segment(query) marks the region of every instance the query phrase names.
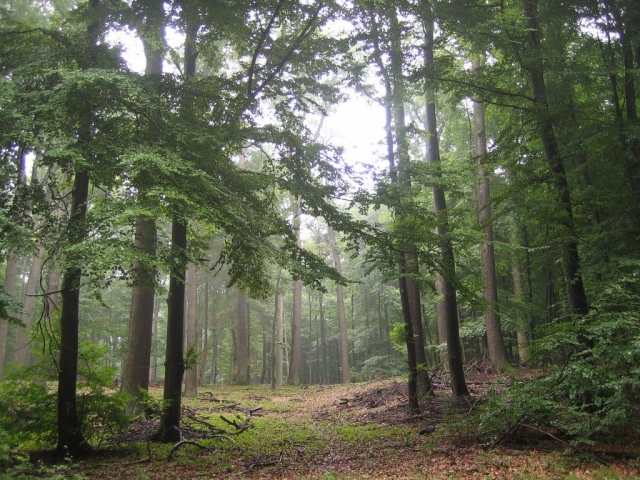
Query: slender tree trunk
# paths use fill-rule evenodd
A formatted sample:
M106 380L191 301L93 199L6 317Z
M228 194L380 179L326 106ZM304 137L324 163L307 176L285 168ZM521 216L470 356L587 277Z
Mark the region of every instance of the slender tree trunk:
M154 435L152 439L166 443L175 443L179 441L181 436L179 431L183 376L185 370L184 357L184 335L185 299L187 228L186 221L175 217L172 221L171 246L172 267L169 283L166 352L165 357L165 373L163 398L165 403L158 432Z
M209 276L205 274L204 295L203 324L203 343L201 355L201 363L199 369L198 382L199 386L204 384L204 378L207 364L209 349L208 339L209 335Z
M489 357L494 368L499 371L505 371L509 366L498 308L498 293L494 249L494 236L492 223L489 175L484 165L487 156L486 141L484 104L474 101L473 108L475 147L478 164L478 176L480 180L480 184L477 189L478 217L480 228L484 230L485 238L480 247L480 255L482 266L483 288L483 295L486 303L485 310L485 319ZM484 61L474 63L474 68L479 68Z
M19 329L15 340L14 353L14 360L21 365L27 366L32 363L31 332L31 321L35 304L37 289L41 275L44 262L45 250L43 246L39 246L32 259L27 285L20 318L24 326Z
M170 273L168 300L167 335L165 361L165 377L163 398L165 405L158 430L152 439L166 443L177 443L181 438L180 430L181 392L183 376L185 368L184 361L185 290L185 284L187 257L187 224L186 220L176 215L172 220L171 247L172 267ZM198 24L191 21L187 28L185 43L185 64L184 73L187 78L195 75L197 52L195 48L195 41Z
M152 263L156 258L157 229L155 219L141 213L136 219L135 232L135 247L138 253L146 258L135 261L132 269L133 281L127 348L122 368L122 379L121 390L132 397L125 409L128 414L137 415L141 413L144 407L141 403L143 390L148 390L149 382L154 314L156 277L157 272ZM158 85L162 70L162 61L164 53L164 10L162 1L154 1L144 7L147 20L140 30L143 43L146 61L145 75L157 79ZM139 189L144 189L146 185L138 185Z
M571 313L575 315L584 315L588 313L589 307L580 269L580 260L578 250L578 246L574 237L573 210L568 182L562 156L559 149L548 104L540 47L540 40L538 26L538 0L524 0L523 7L528 29L528 46L532 60L529 64L523 67L530 73L533 89L533 95L537 124L546 157L553 175L554 186L557 192L559 207L562 215L559 221L564 227L561 242L563 258L563 265Z
M4 284L4 293L8 298L12 298L15 293L15 288L17 279L18 263L17 250L11 250L8 255L6 269ZM4 367L9 329L9 318L0 318L0 380L4 379ZM10 316L15 316L15 312L8 312Z
M300 367L302 354L301 349L302 297L302 280L295 280L293 286L293 303L291 329L291 346L288 381L288 385L300 385ZM296 198L296 207L294 221L294 228L296 232L298 245L301 245L300 219L301 213L300 200Z
M350 383L350 372L348 346L347 328L346 321L344 303L344 292L342 284L336 286L337 305L338 323L340 335L340 353L341 383ZM342 272L340 256L334 231L329 225L328 230L329 242L331 247L335 270L341 274Z
M447 235L448 231L447 208L444 190L436 184L433 188L435 214L439 217L438 228L438 235L440 239L441 261L445 272L442 276L443 316L447 334L447 349L449 369L452 387L453 396L469 395L464 376L461 348L459 334L457 296L453 281L455 277L455 262L453 248ZM426 115L428 139L427 144L427 158L430 164L437 170L440 164L439 144L436 119L436 109L432 91L427 91ZM434 24L429 13L423 18L425 33L425 66L428 70L434 64Z
M78 364L80 283L82 274L81 268L71 265L65 271L63 276L61 293L62 305L60 320L60 333L59 348L60 348L57 403L58 423L57 427L58 437L56 452L58 456L76 455L85 453L90 448L84 438L82 431L82 420L78 414L76 398L76 384ZM72 192L72 202L70 218L68 223L69 241L71 245L80 243L86 234L84 223L86 217L89 185L89 177L85 167L77 165L75 169L75 174ZM82 141L88 144L89 140L88 135L90 121L85 126L87 133L83 133Z
M444 284L445 280L442 275L437 275L435 281L434 286L439 298L436 303L436 319L438 334L438 345L446 344L447 340L447 317L446 304L444 300L445 288ZM449 366L447 350L445 349L440 351L440 361L446 370L448 371Z
M196 267L194 263L190 262L187 268L187 288L186 331L186 346L187 350L197 350L197 284L198 280ZM185 392L184 396L187 398L195 398L197 395L198 371L197 361L185 371Z
M79 307L82 270L77 261L71 263L64 272L62 281L59 349L57 409L57 438L56 456L81 455L91 450L82 433L82 419L79 415L76 396L77 388L78 351L79 341ZM92 133L93 113L89 104L87 104L85 114L80 125L77 142L87 164L79 162L74 165L74 181L71 194L71 208L67 228L69 244L75 246L84 240L87 233L85 224L90 181L87 166L92 164L91 139ZM101 24L95 19L87 28L90 53L85 68L92 68L94 60L93 50L99 39ZM89 0L90 12L97 14L100 7L100 0Z
M276 279L274 313L271 336L272 340L271 373L271 388L274 389L282 384L282 350L281 345L282 325L281 316L282 308L280 291L281 273L281 269L279 266L278 269ZM280 377L280 383L278 383L278 374Z
M245 290L239 290L237 297L237 307L236 324L237 344L236 348L237 356L237 369L236 384L241 385L249 385L249 341L248 334L247 311L247 294Z
M398 182L402 189L410 190L412 184L410 171L410 163L404 105L405 99L405 90L403 70L404 58L401 42L401 32L396 10L394 6L391 10L391 65L393 80L393 118L395 126ZM420 399L432 392L427 369L420 301L420 290L416 278L420 275L416 246L410 241L406 241L403 247L404 262L403 267L407 276L405 281L410 320L412 324L413 346L415 350L417 393ZM404 209L402 206L399 212L400 216L404 216Z
M518 345L518 353L520 362L527 363L531 357L531 352L529 344L528 329L528 319L522 308L523 300L523 290L522 277L519 257L516 252L519 245L516 225L514 219L510 219L510 241L513 251L511 258L511 271L513 284L514 300L516 304L517 312L517 328L516 332Z
M157 382L157 369L159 360L159 356L157 355L158 329L158 318L160 303L160 298L156 295L154 299L154 310L152 322L152 351L150 360L149 377L149 382Z

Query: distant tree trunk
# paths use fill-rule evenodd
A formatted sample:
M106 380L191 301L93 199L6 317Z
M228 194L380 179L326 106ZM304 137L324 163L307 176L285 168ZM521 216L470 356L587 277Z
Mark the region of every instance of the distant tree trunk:
M527 317L522 308L523 296L522 273L521 275L520 260L516 250L519 245L517 231L517 227L514 220L510 218L510 241L513 251L511 258L511 270L513 286L514 298L517 310L517 328L516 332L517 338L519 360L523 363L527 363L531 357L531 352L529 344Z
M127 348L123 362L121 391L131 396L125 409L128 414L137 415L141 413L144 407L141 403L143 394L141 390L148 390L150 369L155 298L156 269L151 263L156 258L157 229L155 219L141 213L136 219L135 230L135 247L138 253L147 258L134 261L132 272L133 282ZM150 3L141 2L147 19L144 26L140 29L146 61L145 76L157 79L155 84L159 84L164 53L164 15L163 2L154 0ZM145 189L145 185L138 185L138 188Z
M31 333L31 321L35 304L37 289L41 275L44 262L45 248L39 245L32 259L20 318L24 326L19 329L15 340L14 353L14 360L21 365L27 366L32 363Z
M338 324L340 335L340 353L341 383L350 383L350 372L349 359L347 329L344 302L344 293L342 285L337 285L336 290L337 304ZM335 233L331 226L328 226L328 234L334 262L334 266L337 272L341 274L342 272L340 256L337 244Z
M480 245L480 255L482 266L483 288L483 295L486 303L485 308L485 319L489 357L494 368L499 371L505 371L509 366L498 308L498 293L494 251L493 219L491 213L490 182L489 175L484 165L487 155L486 142L484 105L476 101L473 105L475 148L478 164L478 176L480 180L480 184L477 189L478 221L485 234L484 242ZM474 68L479 68L484 60L473 62Z
M443 306L447 335L447 347L449 370L453 396L469 395L468 390L465 382L459 333L457 299L456 290L452 282L455 277L455 262L453 249L450 240L447 235L448 226L446 201L443 189L436 184L433 188L434 202L434 210L439 219L438 226L438 235L440 239L441 260L444 271L442 284ZM427 144L427 160L437 170L440 164L439 144L436 117L436 109L432 91L427 91L426 115L428 139ZM434 64L434 23L429 11L423 19L425 34L425 66L428 70Z
M149 377L149 382L157 382L157 373L159 358L157 354L158 330L158 316L159 312L160 300L157 294L154 299L154 310L152 322L152 351L150 360Z
M528 33L528 45L530 62L522 67L530 73L533 90L533 96L537 125L546 157L553 175L553 181L557 194L561 218L557 219L565 227L561 240L564 273L566 278L567 290L571 313L579 316L587 314L589 310L589 306L580 269L580 261L577 244L574 237L573 208L563 158L559 149L548 104L540 46L540 40L538 26L538 0L523 0L523 13L527 21Z
M320 323L319 327L320 347L320 357L321 363L320 374L320 383L326 384L329 383L328 377L329 373L328 368L326 329L323 302L323 293L319 291L319 317Z
M24 326L17 329L14 345L14 361L21 365L27 366L32 363L31 346L32 337L31 332L31 322L39 284L45 259L45 248L39 243L31 260L28 280L24 296L20 318ZM38 161L37 157L32 166L31 184L34 185L38 183ZM44 221L39 217L34 224L34 232L40 232ZM44 184L49 181L52 170L51 167L40 184ZM47 204L51 201L51 195L48 189L44 199ZM32 205L29 201L28 209L30 212Z
M237 297L236 333L237 370L236 384L241 385L249 385L249 342L248 335L247 312L247 293L243 290L238 290Z
M190 262L187 268L187 299L186 322L186 344L187 350L192 349L197 350L197 285L198 280L197 275L197 269L194 263ZM197 395L198 371L197 361L185 371L185 398L195 398Z
M16 181L15 191L16 191L13 202L17 215L21 217L27 214L26 202L22 199L27 188L27 151L21 148L19 156L18 175ZM4 283L4 291L8 298L13 298L18 278L19 253L17 249L10 249L7 259L6 273ZM9 318L0 318L0 380L4 379L5 361L7 354L7 349L9 338ZM7 311L8 317L17 318L20 316L17 312ZM15 298L12 300L16 301L19 299Z
M276 284L275 303L275 308L272 335L273 341L272 378L272 388L282 385L283 361L283 332L284 314L283 297L280 292L281 276L281 268L278 269Z
M11 250L8 255L4 283L4 292L7 297L11 298L14 296L17 277L18 265L19 259L18 259L16 250ZM0 318L0 380L4 379L4 367L9 329L9 322L8 318ZM15 316L15 312L8 312L10 315Z
M291 345L289 369L288 380L288 385L300 385L300 369L302 357L301 345L302 309L302 280L295 280L293 284L293 302L291 328ZM300 219L301 213L301 209L300 200L296 198L296 207L294 215L294 229L296 233L298 245L301 245Z
M208 339L209 335L209 276L205 274L204 295L203 322L203 342L201 354L201 363L199 369L198 382L199 386L204 384L204 378L207 364L209 349Z
M440 297L436 303L436 319L438 334L438 344L441 345L447 343L447 312L444 297L445 292L444 279L443 275L437 275L435 281L435 290ZM440 350L440 361L446 370L448 371L449 366L447 350Z

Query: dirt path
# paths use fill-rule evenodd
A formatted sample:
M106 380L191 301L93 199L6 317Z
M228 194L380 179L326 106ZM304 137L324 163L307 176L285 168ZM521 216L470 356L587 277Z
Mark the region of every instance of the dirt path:
M483 392L486 382L472 377L469 381L477 396L453 403L447 391L439 389L434 397L424 402L422 416L407 415L407 386L396 379L356 385L300 388L284 387L273 392L265 387L204 388L201 400L186 403L188 411L231 433L212 439L195 425L185 421L183 431L185 438L199 444L185 444L173 452L171 460L167 460L172 446L142 443L121 445L121 450L103 452L102 456L89 459L72 468L70 473L90 478L119 479L261 478L266 479L442 479L446 478L463 479L592 479L639 478L639 462L607 455L565 455L566 446L543 440L525 451L514 446L482 450L464 430L464 423L451 423L451 411L464 415ZM254 411L250 420L252 428L232 437L230 423L219 420L222 415L228 421L244 422L248 410ZM153 424L138 424L132 428L132 438L154 428Z

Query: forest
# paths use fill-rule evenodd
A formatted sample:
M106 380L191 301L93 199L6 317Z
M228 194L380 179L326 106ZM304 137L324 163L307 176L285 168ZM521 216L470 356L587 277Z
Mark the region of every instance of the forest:
M640 3L636 0L108 0L5 0L0 3L0 282L0 477L35 478L53 470L31 474L28 452L53 452L52 459L89 458L125 431L138 432L136 441L175 451L185 443L201 447L248 435L263 405L254 405L233 420L221 414L216 425L194 414L194 402L226 403L224 391L247 401L305 394L306 402L333 391L332 403L346 411L368 394L356 389L368 384L383 398L400 398L396 406L426 440L431 433L489 448L543 439L575 454L616 442L640 448L640 126L636 88L640 83ZM377 117L380 127L373 148L358 134ZM347 109L353 124L336 124L337 111ZM284 463L255 460L252 470ZM619 458L640 458L625 450Z

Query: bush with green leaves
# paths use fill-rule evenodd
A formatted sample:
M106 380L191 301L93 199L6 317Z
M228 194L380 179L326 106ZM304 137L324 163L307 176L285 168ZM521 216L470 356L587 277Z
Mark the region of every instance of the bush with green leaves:
M4 430L15 443L38 448L49 448L56 443L57 403L54 369L44 356L35 366L15 369L9 374L7 380L0 385L0 411L6 412L0 418L0 430ZM83 427L84 436L89 442L97 443L107 435L127 426L128 418L124 413L126 398L124 394L106 392L113 382L116 368L104 366L102 360L106 352L106 347L83 341L80 345L80 360L78 370L78 411Z
M386 355L377 355L371 357L364 361L362 368L358 377L364 380L368 381L380 378L393 377L405 374L407 368L406 363L403 359L396 356Z
M639 408L640 380L640 269L637 265L622 274L618 282L612 282L600 291L588 314L580 318L558 321L546 327L534 345L535 358L539 364L553 360L551 365L545 365L542 373L535 378L517 380L506 390L493 392L476 417L478 433L483 442L492 442L525 429L541 429L577 442L589 442L599 437L637 433L640 429L640 420L635 412Z

